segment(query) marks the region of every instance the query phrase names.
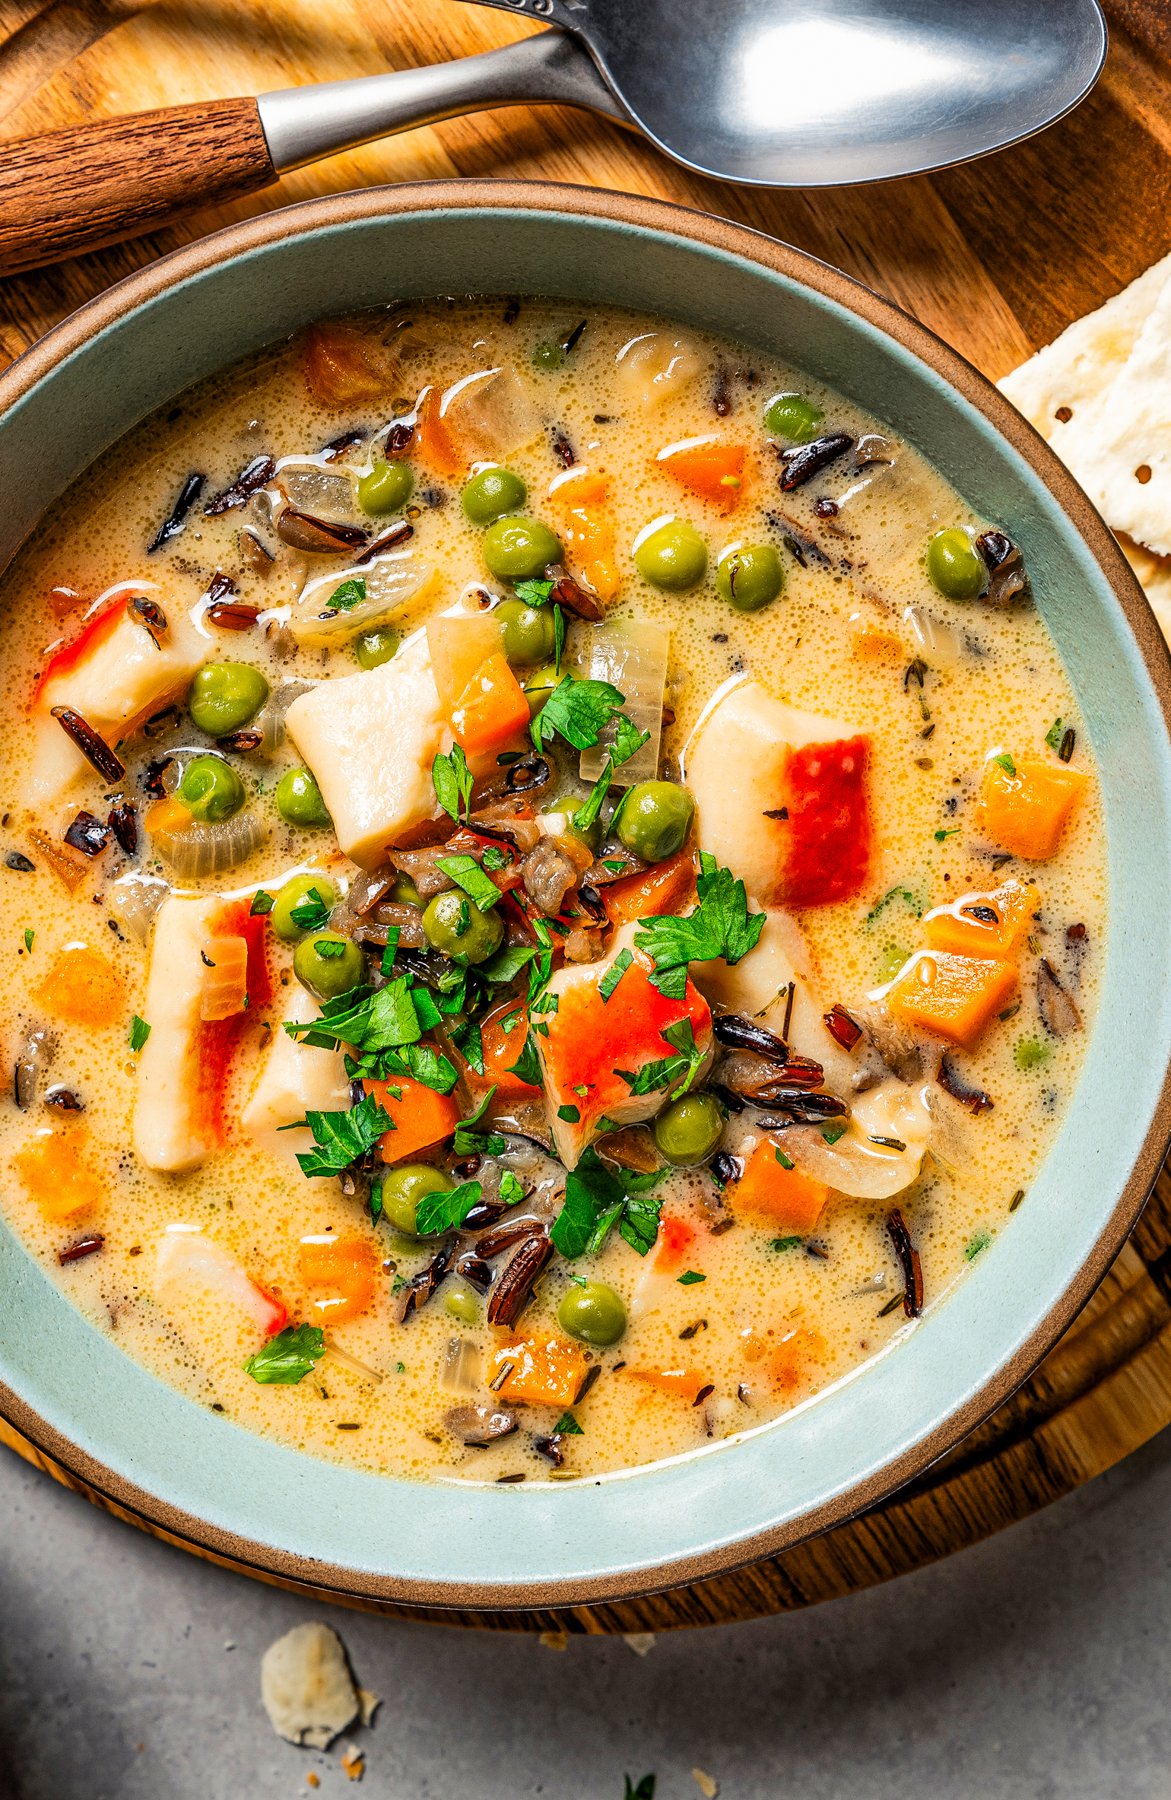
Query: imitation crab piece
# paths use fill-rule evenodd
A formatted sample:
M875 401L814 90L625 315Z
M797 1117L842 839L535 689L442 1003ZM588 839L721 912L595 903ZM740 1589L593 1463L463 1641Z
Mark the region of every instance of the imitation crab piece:
M738 679L719 691L696 725L685 754L686 775L697 804L699 841L721 862L733 867L765 904L798 907L820 905L849 898L863 891L869 868L872 832L867 785L870 739L839 720L800 711L775 699L755 681Z
M286 715L286 730L317 781L343 853L371 871L384 862L387 849L409 828L432 814L435 804L431 773L434 758L450 738L434 677L424 634L411 638L392 661L367 672L325 682L294 701Z
M553 975L548 989L557 999L557 1012L540 1015L549 1035L534 1034L542 1069L550 1124L558 1155L568 1168L575 1166L585 1148L598 1136L606 1119L617 1125L634 1124L655 1116L680 1084L683 1075L645 1094L632 1093L631 1080L649 1064L678 1055L678 1047L662 1035L665 1030L689 1020L700 1063L695 1079L700 1079L711 1060L713 1044L711 1013L706 1001L689 979L683 1000L668 1000L650 983L651 963L633 947L634 925L616 934L606 959L592 964L565 966ZM632 958L606 999L602 984L624 950Z
M147 986L140 1010L151 1031L139 1054L137 1094L133 1120L133 1143L140 1160L153 1170L178 1171L195 1167L227 1138L224 1110L228 1068L249 1002L254 1008L269 998L262 943L263 919L250 917L246 901L170 896L159 910L155 924ZM245 941L246 987L233 983L238 1010L228 1015L223 1010L228 992L208 948L236 938ZM238 951L233 945L231 960L238 967Z
M282 1020L275 1021L257 1083L240 1117L243 1128L251 1138L285 1157L310 1150L313 1142L307 1126L299 1130L284 1129L303 1119L308 1111L346 1110L350 1104L349 1084L341 1051L315 1047L291 1037L283 1028L285 1023L305 1023L319 1016L319 1007L298 983L287 991L287 1005Z
M199 633L180 604L159 597L153 581L137 585L127 582L93 608L76 637L55 653L44 669L34 694L32 714L36 743L27 799L34 808L54 804L91 765L54 716L53 708L70 708L109 746L131 735L139 725L184 693L196 671L211 653L210 641ZM153 593L156 597L139 613L133 603Z
M253 1280L231 1252L190 1225L168 1226L156 1249L154 1298L183 1325L210 1308L220 1318L233 1321L267 1338L284 1328L288 1317L284 1304Z

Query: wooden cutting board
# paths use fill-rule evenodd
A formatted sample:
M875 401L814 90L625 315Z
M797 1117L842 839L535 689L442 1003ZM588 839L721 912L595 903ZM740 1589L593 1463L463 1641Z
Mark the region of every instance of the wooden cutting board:
M1171 249L1171 9L1166 0L1114 0L1112 50L1099 87L1072 117L1028 143L960 169L879 187L808 194L743 191L686 174L631 135L593 116L562 110L517 108L444 123L345 154L285 178L274 190L152 238L0 284L0 362L17 354L80 303L169 247L262 208L348 187L450 176L547 178L664 197L740 220L838 265L906 307L995 379ZM1171 1422L1171 1179L1164 1175L1133 1236L1091 1303L1030 1381L980 1429L912 1486L863 1517L777 1558L694 1587L616 1605L544 1614L443 1614L451 1622L499 1628L633 1632L744 1619L824 1600L903 1573L989 1535L1101 1473ZM255 0L161 0L154 6L130 0L0 0L0 138L130 111L377 72L490 49L523 33L519 21L452 0ZM0 1439L72 1487L80 1484L0 1423ZM371 1610L427 1615L374 1603Z

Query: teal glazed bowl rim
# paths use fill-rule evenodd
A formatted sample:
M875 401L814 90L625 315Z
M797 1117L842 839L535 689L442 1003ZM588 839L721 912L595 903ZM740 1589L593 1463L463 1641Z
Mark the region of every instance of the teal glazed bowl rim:
M1171 662L1156 623L1113 537L1044 442L976 371L911 318L842 274L776 241L725 221L639 198L536 183L456 182L368 190L299 205L234 226L149 265L64 321L0 378L1 567L67 483L141 417L202 377L318 316L433 292L537 293L631 305L774 351L849 395L919 447L974 506L1024 544L1038 603L1067 666L1102 788L1108 841L1110 921L1101 1007L1072 1106L1028 1196L960 1284L877 1358L771 1424L661 1464L588 1481L510 1485L408 1482L319 1460L248 1432L157 1380L88 1321L0 1224L0 1412L18 1432L83 1483L149 1525L239 1566L338 1595L430 1608L547 1608L609 1600L711 1576L784 1548L846 1519L914 1477L983 1419L1030 1373L1097 1286L1143 1206L1171 1136L1171 986L1151 977L1171 968L1171 908L1156 905L1171 859Z

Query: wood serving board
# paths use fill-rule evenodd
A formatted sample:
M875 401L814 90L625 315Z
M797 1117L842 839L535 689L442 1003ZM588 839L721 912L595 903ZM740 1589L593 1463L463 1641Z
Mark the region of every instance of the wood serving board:
M686 174L629 133L591 115L552 108L516 108L443 123L351 152L288 176L275 188L160 235L0 283L0 363L18 354L75 307L164 250L262 208L357 186L455 176L544 178L646 194L722 214L782 238L842 268L903 305L995 379L1171 249L1171 13L1166 0L1114 0L1110 59L1096 91L1070 118L1032 141L963 168L877 187L809 193L740 190ZM988 1536L1103 1472L1171 1421L1171 1176L1164 1174L1132 1237L1097 1293L1033 1378L981 1428L915 1483L865 1515L777 1558L690 1587L617 1604L542 1613L438 1613L362 1601L372 1610L490 1628L639 1632L739 1620L795 1608L886 1580ZM12 137L138 110L378 72L493 48L527 29L498 11L438 0L220 0L0 0L0 137ZM144 1523L77 1481L0 1422L0 1441L120 1516Z

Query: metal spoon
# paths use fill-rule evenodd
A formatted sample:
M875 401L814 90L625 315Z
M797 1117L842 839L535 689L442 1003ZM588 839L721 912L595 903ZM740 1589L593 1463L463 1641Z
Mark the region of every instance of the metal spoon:
M983 155L1033 134L1072 109L1091 88L1103 64L1108 36L1097 0L850 0L634 0L465 0L547 20L557 27L498 50L446 64L120 118L0 145L0 274L33 267L156 228L207 204L217 204L270 184L283 172L391 133L476 110L511 104L558 103L594 110L642 132L679 164L705 175L754 186L817 187L866 182L925 171Z

